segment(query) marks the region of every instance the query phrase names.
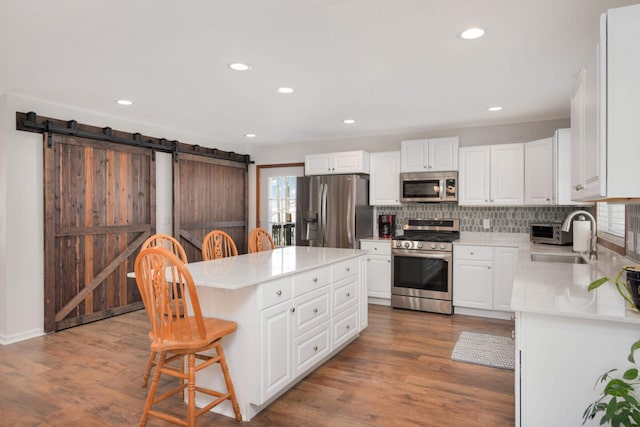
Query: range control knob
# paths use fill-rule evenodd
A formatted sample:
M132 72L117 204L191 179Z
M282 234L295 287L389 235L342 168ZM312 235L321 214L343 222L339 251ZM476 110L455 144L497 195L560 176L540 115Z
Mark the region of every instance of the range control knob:
M445 243L441 243L440 245L440 249L444 250L446 249L446 245Z
M411 242L407 241L404 242L404 247L408 249L409 248L411 247Z
M437 245L436 243L432 243L431 245L431 249L437 249Z
M423 247L423 243L417 243L417 248L422 249Z

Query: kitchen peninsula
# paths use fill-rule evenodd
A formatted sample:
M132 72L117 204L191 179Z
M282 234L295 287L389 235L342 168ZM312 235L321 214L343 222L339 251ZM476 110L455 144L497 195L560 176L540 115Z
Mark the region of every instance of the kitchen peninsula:
M366 283L364 263L366 250L303 247L293 247L187 264L196 284L203 316L224 318L238 323L237 332L224 338L223 344L244 421L249 420L311 371L326 361L359 335L367 325ZM225 387L220 375L204 373L201 377L203 382L220 389ZM214 409L225 415L234 416L228 400ZM197 406L202 407L209 402L206 396L198 395Z

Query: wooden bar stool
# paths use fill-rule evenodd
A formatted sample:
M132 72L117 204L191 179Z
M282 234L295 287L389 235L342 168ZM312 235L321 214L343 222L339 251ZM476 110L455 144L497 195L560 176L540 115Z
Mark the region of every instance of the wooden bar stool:
M167 234L156 234L149 237L141 246L141 250L151 247L158 247L166 249L178 256L181 261L186 264L187 260L186 252L178 240ZM156 366L156 352L151 351L144 376L142 385L143 389L147 387L149 377L154 366ZM183 303L178 295L177 299L179 304ZM184 368L182 359L181 362L181 368Z
M261 228L254 228L249 235L249 253L252 253L276 249L275 248L275 244L271 236L265 229Z
M174 254L164 248L148 248L140 252L135 263L135 271L136 281L151 324L151 350L160 354L152 380L141 421L139 426L146 426L149 415L177 424L190 427L194 426L196 418L226 400L231 400L236 420L240 422L242 418L223 350L221 341L223 337L232 333L238 328L235 322L214 318L203 318L197 292L193 279L185 264ZM196 386L196 373L215 363L219 363L227 388L226 393ZM185 420L154 409L154 405L182 391L187 388L187 415ZM156 393L159 380L163 374L188 381L156 397ZM196 410L195 403L196 392L203 393L216 398L211 403L202 408ZM167 364L170 359L187 356L187 372L173 368ZM188 304L179 304L169 295L173 294L183 295ZM212 349L217 353L216 357L201 353ZM203 361L196 365L196 360Z
M202 247L203 260L209 260L232 256L237 256L238 254L237 248L231 236L222 230L213 230L204 237Z

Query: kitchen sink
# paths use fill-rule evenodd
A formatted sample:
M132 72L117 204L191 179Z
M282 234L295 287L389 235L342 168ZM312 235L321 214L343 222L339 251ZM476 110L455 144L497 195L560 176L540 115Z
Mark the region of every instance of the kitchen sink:
M531 260L537 262L567 263L572 264L587 264L587 262L581 255L573 254L558 254L536 253L531 253Z

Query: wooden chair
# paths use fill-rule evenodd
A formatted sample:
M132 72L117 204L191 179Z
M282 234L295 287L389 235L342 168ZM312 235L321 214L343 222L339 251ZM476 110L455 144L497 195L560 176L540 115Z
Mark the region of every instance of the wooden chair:
M275 244L271 236L265 229L261 228L254 228L249 235L249 253L252 253L276 249L275 248Z
M183 263L187 263L187 257L184 249L178 240L167 234L158 234L150 236L142 245L141 250L151 247L157 247L164 248L170 251L174 254L178 256ZM152 351L149 357L145 374L143 380L142 387L146 389L151 372L151 371L156 364L156 352ZM177 299L178 303L183 303L179 297ZM181 367L183 368L182 360L181 362Z
M139 426L146 426L149 416L153 416L169 422L186 426L194 426L196 418L227 399L231 401L237 422L241 422L242 418L220 339L236 331L237 323L215 318L203 318L197 292L193 279L185 264L174 254L164 248L148 248L141 251L136 259L135 266L136 281L151 324L151 351L159 353L159 358L152 380L141 421ZM196 385L196 373L215 363L219 363L226 384L227 392L222 392L213 390ZM183 392L187 389L187 415L185 419L180 419L172 415L153 409L154 405L176 394ZM186 384L182 382L176 387L156 397L159 381L162 374L186 380ZM202 408L196 409L195 404L196 391L214 397L213 401ZM167 362L187 356L187 372L169 366ZM171 293L182 295L189 300L189 304L179 304L171 297ZM215 350L216 356L201 353L209 350ZM197 365L195 360L202 361Z
M238 254L237 248L231 236L225 232L220 230L213 230L204 237L202 247L203 260L209 260L232 256L237 256Z

